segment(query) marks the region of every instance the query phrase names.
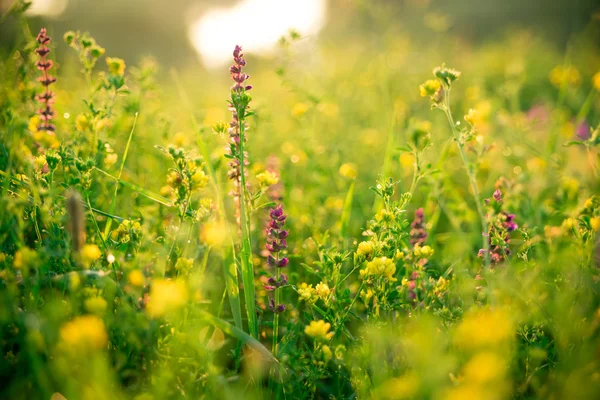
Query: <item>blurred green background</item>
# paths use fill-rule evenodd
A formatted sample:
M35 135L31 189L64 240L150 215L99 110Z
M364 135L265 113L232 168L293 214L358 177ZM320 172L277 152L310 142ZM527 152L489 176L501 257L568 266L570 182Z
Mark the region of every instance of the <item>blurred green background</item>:
M411 39L424 43L443 40L446 34L460 37L468 43L481 43L500 36L509 31L523 28L534 31L560 48L564 46L570 36L585 29L593 15L600 8L597 0L508 0L504 1L454 0L333 0L279 2L284 10L292 4L322 3L326 10L325 23L318 36L322 38L337 38L343 46L343 37L359 33L376 42L381 31L393 29L410 34ZM34 0L31 14L33 27L46 26L53 32L61 33L71 29L85 29L115 55L130 62L135 61L141 56L151 54L160 59L162 65L182 66L198 60L188 34L190 24L215 9L230 9L240 5L244 1L226 0L56 0ZM9 20L0 26L0 45L4 51L15 39L17 26ZM289 15L273 9L270 15L263 14L265 25L288 19ZM0 9L6 10L14 0L0 0ZM600 42L600 34L596 32L591 39ZM239 37L239 42L244 43L244 37Z

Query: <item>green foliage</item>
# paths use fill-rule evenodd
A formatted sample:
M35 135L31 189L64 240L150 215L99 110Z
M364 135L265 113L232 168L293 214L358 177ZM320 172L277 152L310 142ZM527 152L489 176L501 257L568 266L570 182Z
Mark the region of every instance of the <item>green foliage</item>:
M410 34L391 26L376 39L351 33L316 43L322 60L312 60L300 47L305 38L293 31L280 41L282 57L276 64L249 61L253 86L230 90L226 81L199 76L190 68L166 77L151 59L127 68L123 59L108 57L90 34L72 31L63 35L69 52L56 61L55 101L51 103L56 131L38 129L44 114L34 100L41 92L35 40L26 29L0 65L0 398L395 398L475 399L594 398L600 397L600 241L599 103L600 75L588 61L600 53L584 36L572 38L581 52L565 56L543 40L519 34L454 53L447 39L426 46L412 42ZM273 254L290 264L276 270L265 246L266 223L279 217L267 209L283 203L288 219L276 231L287 244ZM28 26L21 13L29 4L19 1L9 10ZM462 71L440 66L427 73L443 57ZM227 124L226 98L234 121Z

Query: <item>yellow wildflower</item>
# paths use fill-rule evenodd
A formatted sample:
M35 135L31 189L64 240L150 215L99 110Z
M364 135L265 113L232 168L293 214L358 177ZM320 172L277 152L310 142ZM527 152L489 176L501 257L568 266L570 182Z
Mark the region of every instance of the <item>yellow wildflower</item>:
M373 242L369 241L364 241L360 243L359 244L356 253L359 255L370 255L374 250Z
M73 351L77 350L80 351L99 350L106 347L108 342L108 338L103 321L95 315L85 315L77 317L73 320L67 323L60 328L60 336L61 342L64 346L65 350Z
M395 264L392 259L385 257L378 257L367 263L366 268L360 271L360 276L363 277L373 276L380 277L384 277L393 282L398 281L394 276L396 269Z
M600 229L600 217L594 217L590 219L590 223L592 230L596 232L597 231Z
M418 245L417 244L414 248L414 254L416 257L423 258L427 258L431 257L434 253L434 251L431 247L427 245L422 247Z
M404 259L405 255L404 252L400 251L401 250L396 250L395 254L394 255L394 259L397 261Z
M193 174L191 178L195 189L199 189L204 187L208 184L209 180L208 176L202 170L198 170Z
M459 346L467 348L473 348L489 346L490 347L497 346L509 340L513 335L513 329L511 321L507 313L501 310L481 309L467 314L456 330L455 341Z
M557 66L550 72L549 77L552 84L556 87L560 87L565 84L576 86L581 82L581 76L579 72L575 67L571 66L564 67L562 66Z
M39 261L39 257L36 251L27 247L23 247L15 253L13 261L13 265L15 269L21 269L26 270L24 269L36 268Z
M309 301L314 300L312 301L316 301L316 298L312 298L315 289L312 286L312 284L310 285L306 283L302 283L298 288L298 292L300 296L300 300Z
M177 132L173 137L173 144L178 147L184 147L189 144L189 141L187 135L186 135L182 132Z
M488 383L502 377L506 369L506 361L496 354L491 352L483 352L476 355L468 362L463 371L466 379L470 382Z
M321 348L321 350L323 354L324 359L327 361L331 359L333 354L329 346L325 345L324 344Z
M416 160L413 154L407 152L403 152L399 157L399 162L403 169L406 169L413 168L414 164Z
M563 220L562 225L563 228L567 230L570 230L574 228L577 224L577 220L573 218L570 217Z
M436 94L440 88L441 84L439 80L427 80L426 82L421 85L420 86L420 95L423 97L432 96Z
M225 223L217 222L208 222L202 227L200 235L201 241L211 246L219 246L226 242L229 237L228 229Z
M355 165L351 163L345 163L340 166L339 172L342 177L353 180L357 178L358 173L357 169Z
M87 130L90 126L90 122L86 116L85 114L79 114L76 118L75 125L76 123L76 128L79 132L83 132Z
M292 108L291 112L292 116L296 117L300 117L306 113L310 107L306 104L301 102L295 104Z
M47 163L47 161L45 155L40 155L35 158L34 162L36 169L41 170Z
M87 244L82 247L80 252L81 260L85 268L89 268L93 262L100 258L101 252L98 246L94 244Z
M184 306L188 298L188 293L184 282L161 279L158 279L153 281L150 293L150 298L147 305L147 311L151 318L159 318L170 312L178 309Z
M123 59L111 57L106 57L106 61L108 68L110 74L116 76L123 76L125 71L125 63Z
M309 325L305 327L305 334L306 334L316 340L328 340L332 338L334 334L333 332L329 332L330 328L331 328L331 324L322 320L316 321L311 321Z
M600 92L600 71L596 73L595 73L593 77L593 86L596 90Z
M475 125L475 121L479 118L477 114L478 114L476 110L471 108L465 116L464 115L464 120L470 124L473 125Z
M118 155L115 153L108 153L104 159L104 163L106 166L110 166L114 165L117 161L118 159Z
M34 133L34 134L38 132L38 127L40 124L40 116L36 114L30 118L28 126L28 130L32 133Z
M279 180L277 174L271 171L266 170L256 175L256 177L258 181L261 186L271 186L277 184Z
M92 297L85 300L84 304L85 310L93 314L101 315L105 312L107 307L107 303L105 299L101 297Z
M137 287L141 287L145 284L145 279L144 275L142 271L138 269L135 269L128 274L128 281L132 286Z
M315 290L316 295L325 301L330 294L330 290L329 286L325 283L321 282L320 283L316 285Z

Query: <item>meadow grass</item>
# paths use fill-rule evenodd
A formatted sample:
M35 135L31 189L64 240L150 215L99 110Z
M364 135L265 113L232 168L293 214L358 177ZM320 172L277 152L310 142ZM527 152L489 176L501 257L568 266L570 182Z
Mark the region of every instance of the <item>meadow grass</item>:
M600 171L599 167L600 51L584 34L573 37L566 54L527 31L453 53L451 38L424 47L391 28L374 41L356 34L344 43L323 41L307 52L297 32L283 38L276 62L245 56L240 45L232 49L232 66L218 79L206 79L193 69L162 71L161 60L145 59L134 67L113 56L85 31L34 33L17 5L4 18L15 18L21 30L13 46L0 52L0 350L0 397L53 399L268 398L482 399L593 398L600 397Z

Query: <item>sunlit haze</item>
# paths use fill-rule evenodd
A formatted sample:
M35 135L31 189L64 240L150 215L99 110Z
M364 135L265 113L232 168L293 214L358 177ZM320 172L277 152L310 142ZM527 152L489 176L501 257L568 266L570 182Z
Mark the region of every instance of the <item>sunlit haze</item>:
M242 44L247 52L267 52L272 49L282 35L293 29L304 35L309 35L317 33L325 23L326 7L325 0L245 0L231 8L223 8L211 10L204 14L189 27L189 38L204 64L209 67L215 67L226 63L230 58L232 48L237 44Z
M38 15L48 17L55 17L61 15L65 10L68 4L68 0L34 0L31 5L27 11L27 14L32 15Z

